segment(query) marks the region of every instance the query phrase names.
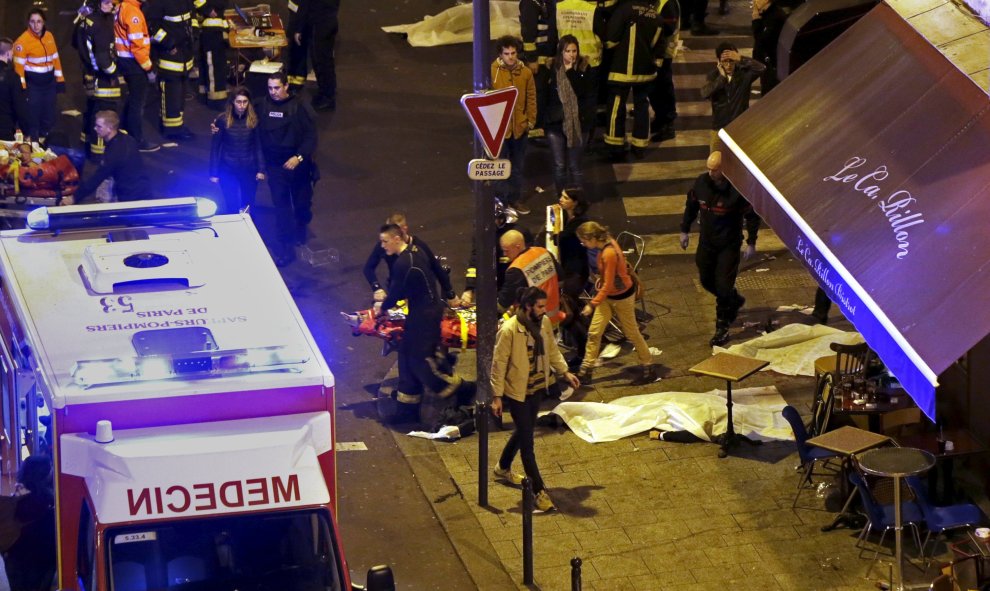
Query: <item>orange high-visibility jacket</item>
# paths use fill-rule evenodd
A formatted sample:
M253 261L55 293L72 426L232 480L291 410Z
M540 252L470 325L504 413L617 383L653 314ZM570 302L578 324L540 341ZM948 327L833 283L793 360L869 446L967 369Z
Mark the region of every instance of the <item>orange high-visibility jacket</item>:
M560 309L559 296L559 285L556 260L545 248L533 246L528 248L512 261L509 268L516 268L521 270L526 278L528 285L541 288L547 295L546 315L555 325L566 317Z
M115 47L117 55L122 58L133 58L146 71L151 71L152 63L150 56L150 50L151 42L146 21L140 6L140 0L122 0L115 24Z
M14 43L13 51L14 63L14 69L20 78L22 86L26 88L28 79L34 77L45 78L50 81L53 74L57 82L64 82L62 68L55 41L51 32L46 30L39 39L29 28Z

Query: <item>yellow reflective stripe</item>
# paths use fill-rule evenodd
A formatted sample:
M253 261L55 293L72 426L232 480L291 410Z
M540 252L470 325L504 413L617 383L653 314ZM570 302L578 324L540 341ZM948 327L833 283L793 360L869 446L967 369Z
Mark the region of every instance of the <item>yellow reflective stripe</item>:
M467 317L461 310L456 311L460 321L460 328L462 348L463 349L467 348L469 341L469 322Z
M304 85L306 80L306 76L288 76L288 81L290 85Z
M109 68L108 67L105 71L106 74L111 74L115 73L117 68L117 64L116 63L112 63Z
M98 88L94 90L93 96L97 97L106 98L119 98L121 95L121 90L118 88L114 88L106 89Z
M163 17L165 21L174 22L183 22L191 18L191 13L185 13L180 15L167 15Z
M468 278L476 278L477 274L476 268L468 268L465 273L465 277Z
M420 404L422 397L421 395L411 395L400 392L396 392L396 398L397 402L405 404Z
M159 29L156 33L153 38L155 42L159 42L159 43L167 36L167 32L162 29Z
M289 10L294 13L298 11L298 5L291 0L289 0L287 5Z
M203 19L202 23L201 23L203 27L220 27L227 28L227 23L225 19L212 17L210 18Z
M635 83L650 82L656 78L656 74L630 75L619 73L609 73L608 80L613 82L628 83Z
M196 9L200 8L206 4L206 0L195 0L193 4Z
M206 93L209 100L222 100L227 98L228 94L227 89L222 91L215 91Z
M630 137L630 144L635 147L645 148L649 146L649 139L642 139L634 137ZM549 310L545 313L549 316L552 316Z
M176 62L162 59L159 59L158 64L159 68L170 71L183 72L185 69L185 64L180 62Z

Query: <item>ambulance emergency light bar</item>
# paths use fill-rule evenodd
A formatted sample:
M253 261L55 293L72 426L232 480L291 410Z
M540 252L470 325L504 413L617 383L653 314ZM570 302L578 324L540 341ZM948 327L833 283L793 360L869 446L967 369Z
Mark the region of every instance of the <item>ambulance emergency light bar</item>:
M40 207L29 212L27 218L27 227L33 230L58 230L121 225L150 225L172 223L189 223L213 216L217 209L217 204L210 199L199 197L174 198L100 204L91 204L48 207Z
M195 352L170 355L153 355L128 358L112 358L76 361L71 372L74 383L83 388L106 385L176 379L193 379L221 377L266 372L301 372L300 368L294 367L309 361L309 354L299 349L282 346L271 346L245 349Z

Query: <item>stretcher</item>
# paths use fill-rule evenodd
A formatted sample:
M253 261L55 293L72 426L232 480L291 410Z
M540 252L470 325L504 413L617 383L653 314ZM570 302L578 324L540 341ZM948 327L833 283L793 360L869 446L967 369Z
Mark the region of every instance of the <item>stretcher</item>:
M78 187L80 175L67 156L55 154L47 150L42 150L35 145L0 141L0 218L24 218L27 212L37 207L59 205L63 197L73 195Z
M373 308L349 313L341 312L342 319L351 327L354 336L367 335L384 339L383 356L391 351L402 339L406 314L404 308L396 308L388 311L386 315L379 318ZM441 321L441 346L452 348L475 348L477 344L477 323L475 306L447 309Z

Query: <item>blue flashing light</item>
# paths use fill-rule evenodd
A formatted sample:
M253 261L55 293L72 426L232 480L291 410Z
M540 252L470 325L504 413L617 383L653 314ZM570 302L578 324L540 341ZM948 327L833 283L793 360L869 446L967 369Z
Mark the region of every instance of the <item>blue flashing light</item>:
M33 230L59 230L110 226L149 225L173 223L189 223L210 217L216 213L216 203L209 199L200 197L175 198L98 204L91 204L38 208L29 212L27 219L27 227Z

